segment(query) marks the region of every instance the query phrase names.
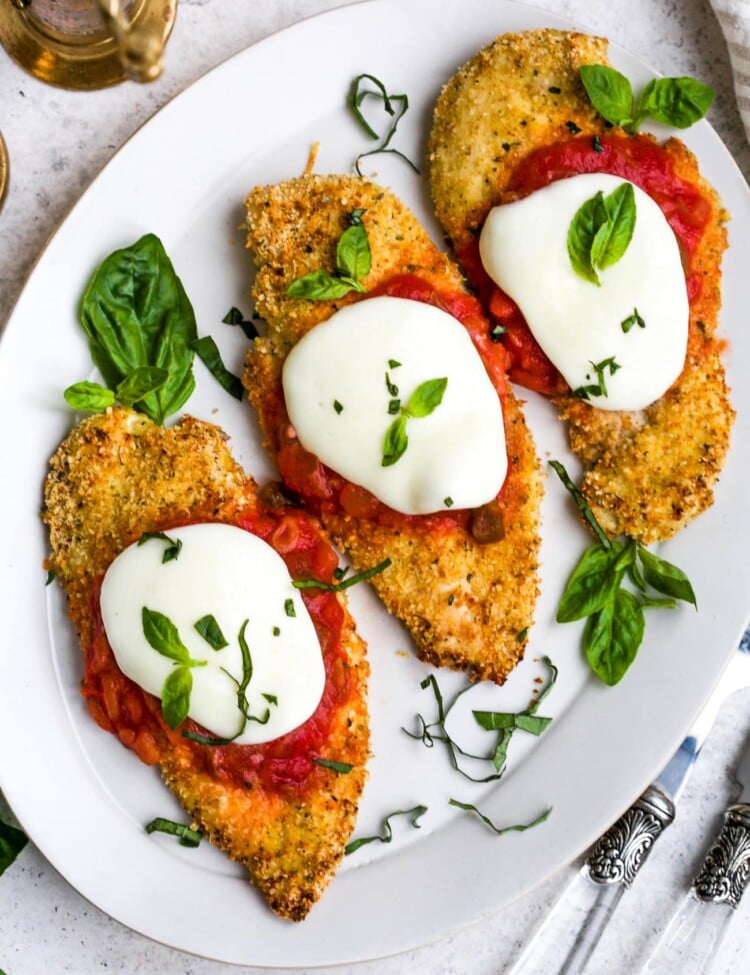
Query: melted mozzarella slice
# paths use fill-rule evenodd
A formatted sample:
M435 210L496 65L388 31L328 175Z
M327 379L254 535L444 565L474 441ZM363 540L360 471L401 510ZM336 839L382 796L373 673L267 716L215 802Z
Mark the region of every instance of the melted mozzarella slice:
M578 209L600 191L606 196L625 181L608 174L584 174L560 180L518 201L492 209L480 237L480 257L490 277L518 304L537 342L573 390L599 385L596 366L613 359L617 369L602 366L607 395L590 395L591 404L607 410L638 410L660 398L678 377L683 368L686 351L689 311L685 279L676 238L656 202L635 186L636 216L634 234L622 258L599 273L600 287L579 276L572 267L567 248L567 233ZM636 320L628 327L628 319L637 314L643 325Z
M143 633L142 608L164 614L174 625L191 658L207 663L189 668L193 681L188 715L216 737L233 738L243 724L238 704L238 683L243 681L244 670L239 635L246 619L244 638L252 660L252 676L245 694L250 715L263 719L268 712L268 723L248 721L237 743L257 743L275 739L304 723L316 709L324 689L325 671L315 627L281 557L265 541L235 526L220 524L195 524L168 532L168 537L183 542L177 558L163 563L166 542L155 538L129 547L114 560L103 579L100 604L106 634L120 669L145 690L161 698L164 682L178 665L152 647ZM212 615L229 645L216 651L195 629L196 622Z
M365 299L338 311L329 319L312 329L291 351L284 365L282 380L289 417L303 446L348 480L365 488L390 507L405 514L424 514L452 508L479 507L497 496L507 474L507 461L502 411L499 397L465 328L451 315L431 305L408 299L384 296ZM403 422L409 445L397 462L383 466L385 434L420 385L435 379L448 379L441 403L425 416L407 416Z

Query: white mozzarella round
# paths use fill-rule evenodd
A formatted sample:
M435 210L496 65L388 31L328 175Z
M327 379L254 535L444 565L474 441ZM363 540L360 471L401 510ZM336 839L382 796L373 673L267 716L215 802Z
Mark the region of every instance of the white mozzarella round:
M314 328L291 350L283 369L283 387L289 417L303 446L348 480L365 488L390 507L405 514L425 514L451 508L479 507L497 495L508 471L502 410L499 397L464 326L450 314L423 302L381 295L348 305ZM399 411L423 383L438 379L447 379L442 401L427 416L407 416L403 422L409 444L395 464L383 465L386 432L398 417Z
M168 538L183 542L177 558L163 562L167 542L155 538L131 545L115 559L104 576L100 604L105 631L120 669L149 693L161 698L165 680L179 664L154 649L143 632L143 607L167 617L177 629L181 641L192 659L206 664L190 667L193 682L188 715L218 738L233 738L244 723L238 700L238 686L245 674L239 636L245 623L244 637L252 661L252 676L245 693L249 715L263 719L268 712L268 722L247 721L237 743L258 743L275 739L304 723L314 712L324 691L325 673L319 642L311 619L281 557L265 541L232 525L201 523L168 531ZM195 628L196 622L212 615L229 645L216 651Z
M574 391L599 385L596 365L614 360L616 371L603 367L606 395L590 395L589 403L606 410L635 410L644 408L664 395L682 371L686 352L689 312L686 284L677 241L659 206L635 185L636 226L630 243L619 261L599 271L600 286L581 277L572 266L567 247L568 232L577 210L600 191L606 196L626 181L608 174L582 174L557 181L520 200L492 209L480 236L480 254L487 273L518 305L537 342Z

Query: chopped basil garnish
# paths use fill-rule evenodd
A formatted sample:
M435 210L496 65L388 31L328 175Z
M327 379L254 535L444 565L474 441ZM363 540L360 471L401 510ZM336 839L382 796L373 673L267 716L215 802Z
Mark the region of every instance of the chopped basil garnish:
M331 592L340 592L354 585L367 580L382 572L392 564L390 558L387 558L372 568L363 571L347 578L342 578L338 583L328 583L314 579L300 580L293 580L292 585L298 589L319 589ZM293 601L289 600L286 602L290 603Z
M605 64L583 65L580 69L581 79L593 106L607 121L635 134L643 120L649 117L676 128L687 128L704 116L712 104L715 93L710 87L691 77L664 78L654 79L647 84L636 98L629 80L619 72Z
M400 367L402 364L398 361L394 359L390 359L389 358L388 363L389 368L394 369Z
M570 479L562 464L552 460L551 465L573 497L579 510L597 538L597 542L584 552L569 579L560 601L556 618L559 623L586 619L583 635L583 648L591 668L606 685L612 686L621 680L634 660L642 642L645 628L644 608L657 607L673 608L677 599L697 606L695 594L687 577L681 569L650 552L639 542L624 535L622 540L608 538L579 490ZM654 598L648 591L649 587L668 599ZM632 583L635 592L622 586L626 578Z
M218 623L212 613L202 617L194 624L194 628L213 649L218 651L229 645Z
M501 341L503 335L507 334L507 329L503 326L499 324L495 324L490 330L490 338L492 342L497 343Z
M324 759L318 758L313 758L312 763L332 770L338 774L347 774L353 770L354 765L347 763Z
M280 627L276 626L272 627L272 632L273 636L277 637L279 636L281 632Z
M249 340L253 341L257 338L259 333L253 322L247 320L239 309L233 306L222 319L223 323L233 326L239 326Z
M285 291L288 296L310 300L337 300L352 291L364 293L365 289L360 281L370 272L372 257L366 229L360 218L365 210L359 209L351 212L348 217L349 225L338 240L336 250L336 272L332 273L321 269L306 274L292 282Z
M508 747L513 733L518 730L538 735L544 731L552 719L536 717L536 712L556 682L558 671L549 658L545 656L541 659L549 672L547 682L535 700L525 709L517 714L502 712L472 711L476 722L485 730L498 732L494 744L486 754L478 755L467 752L452 739L446 729L446 720L460 698L474 686L470 684L457 693L450 704L446 708L437 680L431 674L420 683L422 690L431 687L436 701L438 712L438 719L428 724L421 714L417 715L422 728L417 735L403 729L408 736L420 740L427 747L433 747L436 741L445 743L451 766L463 776L473 782L484 783L497 780L503 775ZM494 772L480 778L472 775L459 763L461 758L493 763Z
M56 574L54 569L48 569L46 577L45 586L48 586L54 582L56 578Z
M287 598L284 603L284 607L285 613L287 617L296 617L296 612L293 599L291 598Z
M143 532L137 544L139 547L150 540L157 540L165 542L166 546L162 558L162 563L166 563L178 559L182 546L182 540L178 538L174 539L170 537L165 532Z
M575 214L568 231L567 246L570 261L576 273L597 286L601 284L597 271L605 269L620 260L632 239L636 221L636 206L633 184L624 182L606 196L600 191L582 205Z
M15 860L29 840L24 831L0 818L0 877Z
M450 496L446 496L443 501L443 504L448 508L452 507L454 503L453 499Z
M525 824L518 824L500 827L495 824L473 804L461 802L455 799L451 798L449 804L463 810L474 814L497 835L502 835L509 832L519 832L527 830L536 826L544 822L552 812L551 808L548 809L534 820Z
M369 74L361 74L354 78L347 99L347 103L355 118L370 138L375 141L381 140L379 145L374 149L360 154L355 161L354 167L357 175L362 176L360 165L362 159L375 154L384 153L392 153L403 159L418 174L420 169L399 150L390 147L390 143L395 135L399 122L408 109L408 98L406 94L390 95L381 81ZM384 111L393 119L390 126L383 137L367 122L362 111L363 102L369 98L373 98L382 103ZM365 85L370 81L375 87L375 91Z
M620 366L612 356L598 363L589 362L595 372L597 381L594 383L582 386L572 390L572 395L584 400L589 400L591 396L595 396L608 397L608 392L605 380L605 370L608 369L610 376L616 373Z
M340 401L333 399L333 407L336 413L339 414L343 411L344 408Z
M621 330L626 334L636 325L640 328L645 328L646 323L639 313L637 308L634 308L633 313L624 319L621 323Z
M241 400L243 395L242 381L225 367L214 339L210 336L204 336L192 342L192 347L212 375L225 390L236 399Z
M391 843L393 836L390 820L397 816L409 816L412 827L420 828L419 820L427 811L427 806L418 805L406 810L399 810L391 813L383 819L382 832L376 835L356 839L347 844L344 851L345 855L349 855L363 846L376 841L383 843Z
M399 406L399 413L387 430L384 438L381 464L386 467L395 464L404 454L408 446L408 436L406 432L407 421L411 418L422 418L431 414L441 404L449 379L443 377L422 382L413 392L404 406ZM398 393L398 388L392 385L386 373L386 385L392 396Z
M203 835L201 831L192 828L186 825L178 823L162 817L157 817L145 826L146 833L161 832L177 837L181 845L194 848L199 846Z

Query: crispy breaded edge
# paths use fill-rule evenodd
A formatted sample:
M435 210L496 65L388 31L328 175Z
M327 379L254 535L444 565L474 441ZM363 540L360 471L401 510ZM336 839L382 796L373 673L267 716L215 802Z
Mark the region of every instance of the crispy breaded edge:
M506 537L481 546L459 526L436 535L424 530L418 518L389 527L339 513L322 515L325 526L359 571L390 558L393 565L371 581L386 608L404 622L415 642L419 657L436 665L466 670L474 678L502 682L523 655L538 593L539 508L543 487L534 445L518 403L509 395L505 407L509 470L502 502ZM301 337L343 305L360 298L354 294L336 302L295 299L284 294L290 283L311 270L335 268L335 247L352 210L361 208L373 258L372 269L363 282L367 292L395 275L410 272L449 292L464 291L464 283L454 264L433 245L414 216L393 194L360 178L344 176L308 176L270 187L257 187L247 198L248 244L258 270L253 295L257 311L266 322L267 337L256 341L248 356L244 382L260 420L267 448L273 456L276 448L270 422L274 392L279 390L281 368L287 353Z
M51 459L44 495L44 520L49 528L52 552L50 564L68 597L70 614L84 647L92 645L92 622L88 607L92 586L116 555L145 532L192 521L227 521L257 508L255 484L232 458L224 434L214 426L186 416L168 431L129 409L115 408L105 414L90 417L75 427ZM368 669L364 645L347 613L342 639L346 650L351 691L347 704L334 716L330 746L337 760L355 766L348 775L318 766L309 788L294 798L222 784L194 767L190 751L181 735L166 728L158 762L163 779L210 841L248 869L251 878L278 916L301 921L333 877L355 823L359 797L364 786L369 748L369 729L366 699Z
M713 503L713 489L725 460L733 417L716 331L720 305L720 261L726 245L726 214L716 194L700 174L696 159L679 140L671 139L664 145L672 158L676 174L698 186L711 207L710 221L693 259L690 271L701 279L701 292L691 303L689 342L683 373L665 396L645 410L628 412L598 410L568 394L554 398L560 416L567 424L571 447L583 463L584 475L581 487L602 526L610 535L627 534L647 544L669 538ZM601 136L613 129L593 110L578 74L583 64L607 63L607 41L574 32L540 30L502 35L475 56L447 82L436 104L429 142L429 178L436 213L450 241L459 248L479 231L491 206L507 200L506 189L519 161L534 149L572 137Z

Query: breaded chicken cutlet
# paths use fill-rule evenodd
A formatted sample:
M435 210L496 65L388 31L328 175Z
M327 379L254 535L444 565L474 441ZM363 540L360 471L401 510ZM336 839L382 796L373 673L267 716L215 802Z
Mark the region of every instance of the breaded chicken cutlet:
M477 237L491 207L511 201L552 181L580 171L610 172L631 180L653 195L678 236L687 281L690 311L687 353L682 375L660 399L641 411L598 410L570 393L565 383L545 389L568 428L570 444L584 466L582 490L604 529L612 536L624 533L645 543L667 539L713 503L713 489L726 457L734 414L729 399L716 331L720 305L720 263L726 244L726 214L716 194L700 174L696 159L680 140L670 139L660 148L650 135L631 136L606 122L592 106L580 78L581 65L607 64L607 42L602 38L555 30L538 30L500 36L469 61L447 82L436 104L429 142L429 177L436 215L468 276L489 306L493 294L477 260ZM642 182L637 155L635 166L619 165L625 140L662 169L669 183L660 196ZM511 359L510 378L529 384L510 328L505 339ZM572 169L547 153L549 146L574 142L579 162Z
M503 347L491 343L479 304L467 292L456 266L433 245L412 213L393 194L359 177L309 175L274 186L256 187L247 198L247 242L258 271L253 293L257 312L266 322L266 333L249 352L244 382L259 416L267 450L277 460L286 485L302 503L314 511L357 570L365 571L390 558L390 566L370 580L386 608L403 622L413 638L418 656L431 664L465 670L474 678L502 682L522 657L538 594L539 505L543 489L534 446L518 402L507 387ZM280 372L293 345L342 306L375 294L404 295L447 307L458 301L481 320L480 356L502 401L509 463L507 479L497 498L479 510L406 517L378 502L371 494L338 478L300 445L286 413ZM289 285L308 272L335 268L336 245L353 211L360 212L372 255L371 271L363 278L364 294L352 293L341 299L315 301L286 295ZM315 481L326 485L316 496Z
M65 592L84 654L85 672L82 689L93 718L148 764L157 765L165 782L203 834L233 859L244 865L273 910L282 917L301 921L333 877L354 824L370 747L366 689L369 670L362 644L340 594L316 592L317 612L310 610L326 661L325 717L320 708L305 726L264 745L205 744L183 737L182 730L195 724L190 720L173 730L164 720L160 702L120 672L104 633L97 597L102 577L116 555L147 532L161 532L202 521L237 525L263 537L285 557L293 575L298 539L332 572L338 559L320 529L300 511L268 509L258 498L255 485L235 461L219 428L186 416L169 430L128 409L117 407L79 423L52 457L44 495L44 519L49 529L52 553L49 563ZM315 763L322 756L353 766L347 775Z

